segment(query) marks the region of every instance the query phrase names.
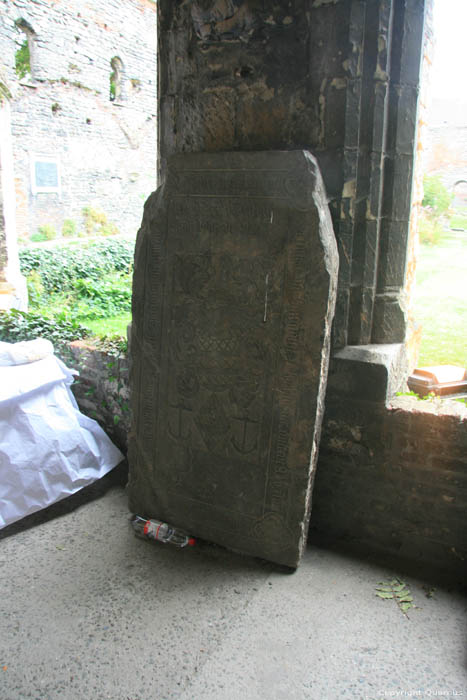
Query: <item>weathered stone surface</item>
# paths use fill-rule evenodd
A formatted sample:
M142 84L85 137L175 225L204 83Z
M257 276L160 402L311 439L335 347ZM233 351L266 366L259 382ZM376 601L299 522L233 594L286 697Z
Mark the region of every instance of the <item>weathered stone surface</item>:
M318 159L327 190L340 256L338 300L333 332L334 350L349 345L391 344L405 339L406 320L395 298L404 292L415 141L421 60L423 55L425 10L429 10L432 0L315 0L278 0L272 4L245 0L158 0L159 32L160 165L164 170L166 158L172 153L196 151L310 149Z
M149 198L136 245L132 335L132 401L133 425L129 451L130 471L129 496L131 510L146 516L155 516L187 529L192 534L234 549L293 567L297 566L306 538L329 355L329 339L337 279L337 252L320 173L314 158L305 151L284 152L179 154L171 159L165 184Z

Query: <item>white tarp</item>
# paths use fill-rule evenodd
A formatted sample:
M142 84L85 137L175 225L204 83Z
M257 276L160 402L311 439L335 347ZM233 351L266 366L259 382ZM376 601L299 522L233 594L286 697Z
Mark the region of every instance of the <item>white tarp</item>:
M25 344L9 344L0 342L0 529L77 491L105 475L122 460L123 456L96 422L80 413L70 388L74 374L53 354L53 348L42 345L37 353L30 345L30 352L23 353ZM43 357L30 362L31 357ZM25 364L17 364L18 359Z

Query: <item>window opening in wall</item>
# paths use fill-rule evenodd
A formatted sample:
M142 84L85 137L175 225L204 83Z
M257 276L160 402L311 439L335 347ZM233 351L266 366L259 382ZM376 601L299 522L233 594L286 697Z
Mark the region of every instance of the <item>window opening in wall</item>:
M423 140L424 152L424 192L418 227L420 245L418 253L414 299L414 317L421 327L421 342L418 366L454 365L467 368L467 200L466 187L459 183L467 181L467 96L459 69L467 63L467 48L464 35L467 22L467 3L463 0L435 0L433 22L434 49L432 66L428 76L425 123Z
M116 56L111 59L111 66L112 70L110 76L110 101L115 101L121 99L122 95L123 69L123 63L119 57Z
M22 18L15 20L15 25L20 33L17 43L19 46L15 53L15 69L18 79L21 80L32 73L31 66L31 56L32 40L35 32L30 24Z

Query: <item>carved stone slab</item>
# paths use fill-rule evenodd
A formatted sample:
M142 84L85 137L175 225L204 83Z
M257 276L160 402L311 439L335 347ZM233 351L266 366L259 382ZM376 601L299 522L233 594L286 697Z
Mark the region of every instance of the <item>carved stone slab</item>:
M130 506L133 512L171 522L195 536L238 550L296 568L306 541L328 363L330 327L334 310L338 257L323 186L316 160L306 151L179 154L170 160L165 183L148 199L136 246L131 347L133 428L130 438Z

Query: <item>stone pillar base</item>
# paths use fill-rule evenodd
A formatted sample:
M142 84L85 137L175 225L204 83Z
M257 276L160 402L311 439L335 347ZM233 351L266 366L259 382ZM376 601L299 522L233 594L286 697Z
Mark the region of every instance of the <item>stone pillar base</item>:
M395 393L403 387L408 374L408 361L406 347L401 342L392 344L378 344L355 346L347 346L333 355L331 359L328 380L327 396L333 398L337 397L386 403Z

